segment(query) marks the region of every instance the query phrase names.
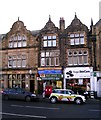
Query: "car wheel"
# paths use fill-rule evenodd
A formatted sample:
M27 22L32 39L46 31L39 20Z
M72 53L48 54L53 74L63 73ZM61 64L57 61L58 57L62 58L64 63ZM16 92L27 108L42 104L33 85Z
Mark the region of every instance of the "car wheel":
M31 101L31 97L30 96L26 96L25 100L26 102L30 102Z
M82 99L80 98L76 98L75 101L75 103L79 105L83 103Z
M8 100L9 99L8 95L4 95L4 100Z
M50 100L51 103L56 103L57 102L57 98L56 97L52 97Z

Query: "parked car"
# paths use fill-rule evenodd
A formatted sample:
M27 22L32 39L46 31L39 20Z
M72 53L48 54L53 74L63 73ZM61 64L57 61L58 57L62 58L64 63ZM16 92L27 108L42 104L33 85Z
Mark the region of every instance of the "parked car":
M2 96L3 99L6 100L11 99L15 99L24 100L28 102L32 100L37 100L38 99L37 95L26 90L22 88L9 88L5 89L1 92Z
M85 100L85 96L81 95L75 94L74 93L72 90L68 89L54 89L51 94L49 98L50 102L52 103L56 103L57 101L61 101L74 102L77 104L80 104L85 103L86 99Z

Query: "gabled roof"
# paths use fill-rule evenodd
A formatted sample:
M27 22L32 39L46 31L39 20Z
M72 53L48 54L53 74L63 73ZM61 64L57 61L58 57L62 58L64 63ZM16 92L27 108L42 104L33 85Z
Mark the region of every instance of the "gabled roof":
M2 40L6 35L7 34L0 34L0 40Z
M96 27L97 26L101 25L101 18L94 26Z
M50 16L49 15L49 20L48 21L44 27L44 28L41 29L42 32L47 31L47 32L50 31L54 31L54 32L58 30L58 26L57 28L55 25L51 20Z
M88 27L85 25L78 19L76 13L75 16L71 23L66 29L67 32L71 32L82 31L88 31Z

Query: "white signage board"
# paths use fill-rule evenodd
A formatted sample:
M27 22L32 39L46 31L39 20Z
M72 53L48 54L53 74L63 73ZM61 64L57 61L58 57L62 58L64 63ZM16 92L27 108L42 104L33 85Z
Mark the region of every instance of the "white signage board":
M64 75L65 79L79 78L90 78L93 72L93 67L67 67L69 68L65 68L64 71ZM73 75L73 76L68 75L65 73L69 72L70 70L71 72Z

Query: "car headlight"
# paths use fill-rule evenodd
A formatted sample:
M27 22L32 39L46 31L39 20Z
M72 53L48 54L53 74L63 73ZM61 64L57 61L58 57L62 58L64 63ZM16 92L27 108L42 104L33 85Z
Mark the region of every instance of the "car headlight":
M30 95L36 97L36 95L34 94Z

